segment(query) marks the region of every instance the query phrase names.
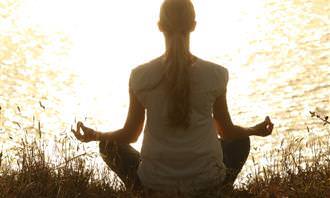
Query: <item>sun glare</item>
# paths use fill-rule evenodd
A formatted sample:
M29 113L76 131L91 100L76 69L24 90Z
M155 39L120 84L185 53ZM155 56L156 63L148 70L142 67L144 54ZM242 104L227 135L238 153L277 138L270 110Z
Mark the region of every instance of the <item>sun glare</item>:
M78 85L77 90L80 101L80 109L84 109L81 116L94 117L99 121L97 129L105 129L121 127L126 115L128 98L127 88L129 73L132 68L161 54L164 48L162 35L157 28L159 9L162 1L148 0L122 0L118 1L100 0L59 0L55 1L49 0L26 0L21 12L23 23L35 25L46 31L59 31L67 35L73 44L68 56L67 65L75 72L82 83ZM257 0L249 1L242 1L194 0L197 17L197 29L192 35L192 52L203 58L212 60L222 64L231 64L231 70L235 72L240 64L245 61L249 48L248 37L252 34L263 34L254 32L256 26L255 19L263 10L263 3ZM242 92L249 91L250 86L248 82L254 76L250 75L235 81L231 86ZM248 51L241 51L235 60L222 58L239 48L241 46ZM74 102L67 100L68 106L66 111L73 112L76 110L70 108Z
M65 136L71 136L70 127L82 120L87 126L100 131L112 131L123 127L127 114L129 101L128 92L128 83L131 70L135 67L161 55L164 51L163 35L159 31L157 25L162 0L4 0L0 2L0 132L3 145L1 152L11 149L14 143L28 133L34 138L35 132L46 140L55 141ZM270 116L275 125L273 134L268 138L251 137L253 144L251 154L265 167L273 162L266 160L262 155L282 146L284 140L287 145L292 140L299 138L312 142L318 138L328 138L327 131L319 127L321 121L310 117L312 111L328 117L330 100L330 69L329 65L330 49L329 15L330 5L326 0L313 1L243 0L220 1L216 0L192 0L195 6L197 24L196 29L191 35L191 51L200 58L211 61L226 67L229 71L229 82L227 88L227 101L232 120L237 125L247 127L260 123L266 116ZM97 150L96 144L85 144L87 149ZM138 142L133 145L138 151L141 146L142 134ZM254 160L248 160L249 166L254 167ZM47 145L51 148L54 142Z
M104 74L104 70L111 74L113 70L121 70L134 67L134 66L158 55L163 52L162 36L158 31L156 24L158 19L159 8L162 1L148 0L135 1L131 0L112 1L100 0L86 0L82 1L76 0L59 0L55 1L47 0L26 0L23 9L23 13L26 17L26 22L40 25L47 30L53 29L60 30L69 35L74 43L74 48L71 55L76 67L79 68L80 74L94 72L101 70L98 74ZM197 14L197 28L192 40L192 50L201 56L209 58L219 55L219 52L225 52L233 49L243 44L250 30L254 30L256 25L255 19L262 11L263 4L259 1L255 0L251 1L241 1L235 0L226 2L214 0L195 0L194 2Z

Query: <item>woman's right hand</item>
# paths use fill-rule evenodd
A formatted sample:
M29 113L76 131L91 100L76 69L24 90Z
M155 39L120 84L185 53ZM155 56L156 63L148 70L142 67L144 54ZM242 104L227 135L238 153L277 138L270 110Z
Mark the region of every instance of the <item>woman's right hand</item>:
M71 130L77 139L81 141L82 142L88 142L97 140L97 132L94 130L85 126L84 125L82 122L78 122L77 125L76 130L72 129ZM83 135L80 130L80 128L83 132Z
M267 116L264 121L260 123L253 127L253 128L255 132L254 136L255 135L260 136L262 137L265 137L269 135L271 135L274 125L271 121L269 117L270 116Z

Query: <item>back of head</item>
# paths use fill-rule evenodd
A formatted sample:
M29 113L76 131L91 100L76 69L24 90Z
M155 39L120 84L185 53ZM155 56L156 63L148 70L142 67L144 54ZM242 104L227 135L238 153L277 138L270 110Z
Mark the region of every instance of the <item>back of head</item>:
M167 46L165 57L165 62L167 69L165 75L168 93L170 100L168 112L168 119L171 126L187 128L190 124L190 67L192 63L192 56L189 50L189 34L194 30L195 24L195 13L193 5L190 0L165 0L161 7L159 25L166 38Z
M191 1L189 0L165 0L162 5L161 7L160 14L160 20L159 22L162 29L164 33L166 33L170 35L182 33L180 34L186 34L190 33L193 29L195 25L195 13L193 5Z

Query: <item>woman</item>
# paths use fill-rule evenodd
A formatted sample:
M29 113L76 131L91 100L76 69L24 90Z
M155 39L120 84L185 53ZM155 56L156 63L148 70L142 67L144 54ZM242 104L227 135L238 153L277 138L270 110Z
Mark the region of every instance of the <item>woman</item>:
M164 55L132 70L129 85L130 102L128 116L123 128L113 132L102 133L89 128L78 122L77 131L73 131L76 137L83 142L100 141L100 152L104 160L126 185L135 189L143 188L152 191L171 192L169 191L185 192L227 185L232 185L248 156L250 148L249 136L267 136L271 134L273 125L268 116L260 123L250 128L244 128L233 124L228 111L226 99L226 88L228 80L228 71L223 67L196 57L189 51L189 36L196 26L194 9L190 0L165 0L160 10L159 30L164 34L166 46ZM143 128L144 128L144 136L141 154L133 149L129 144L137 140ZM145 111L147 119L145 126Z

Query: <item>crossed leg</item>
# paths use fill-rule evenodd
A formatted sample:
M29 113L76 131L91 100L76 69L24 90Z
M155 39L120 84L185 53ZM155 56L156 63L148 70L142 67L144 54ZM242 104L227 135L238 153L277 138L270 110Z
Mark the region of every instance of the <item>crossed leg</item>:
M125 185L126 188L130 188L134 190L140 190L141 186L137 173L137 169L140 162L140 153L128 144L119 144L115 142L111 141L101 141L99 145L100 154L104 161L117 175Z
M140 190L142 187L139 179L137 173L137 169L139 165L140 161L140 153L128 144L119 144L115 142L111 141L101 141L99 145L100 153L103 159L106 163L118 176L123 182L127 188L131 188L134 190ZM227 172L225 180L224 185L232 187L234 182L245 163L249 154L250 150L250 140L249 137L235 140L225 140L219 139L222 147L224 164L225 164L227 168Z
M223 157L224 165L225 163L227 169L226 172L226 176L224 181L224 185L226 185L232 187L235 180L242 169L248 157L250 150L250 141L249 137L240 139L232 140L224 140L220 139L220 140L222 147L223 153Z

